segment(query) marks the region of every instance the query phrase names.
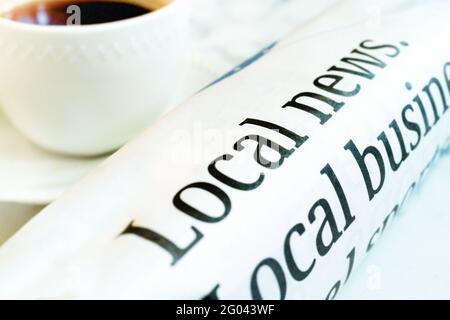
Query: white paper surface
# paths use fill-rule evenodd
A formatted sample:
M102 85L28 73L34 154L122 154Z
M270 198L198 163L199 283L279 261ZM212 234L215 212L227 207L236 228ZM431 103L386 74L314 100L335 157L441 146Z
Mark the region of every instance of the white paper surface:
M339 299L450 299L450 252L449 248L450 238L448 231L450 223L450 217L448 207L448 195L450 188L450 158L448 153L445 158L438 162L413 195L405 207L401 217L392 222L389 228L357 270L338 296Z
M403 14L386 16L377 24L359 24L303 38L300 32L283 41L269 54L238 74L197 95L104 163L91 175L43 211L6 244L0 252L1 296L117 298L201 298L219 285L217 292L220 298L280 298L312 298L331 297L344 282L354 253L356 266L363 258L369 240L427 165L448 134L449 116L444 114L396 172L392 172L385 154L386 174L385 186L372 200L368 200L363 179L345 146L352 139L359 148L374 145L383 150L377 137L384 129L392 140L389 124L394 120L401 121L403 109L432 77L438 77L443 84L443 67L449 58L449 46L429 34L450 32L445 22L449 3L436 1ZM312 81L368 38L379 44L395 44L401 51L395 58L391 47L378 48L376 56L386 62L386 67L373 70L377 75L370 81L358 80L363 87L358 95L347 99L344 107L321 127L316 118L300 110L280 107L298 93L314 89ZM208 173L208 165L220 155L233 153L233 143L247 134L265 134L287 148L294 148L292 140L266 129L239 126L248 117L276 123L297 133L307 134L310 138L277 169L261 168L252 158L254 145L246 143L235 165L220 169L247 182L253 181L261 170L265 175L264 184L252 191L237 190L218 183ZM189 193L186 201L195 204L201 212L207 212L209 219L190 216L173 207L173 198L185 186L199 181L212 183L225 190L233 204L228 216L221 220L222 206L204 193ZM323 256L319 256L314 245L323 216L308 220L308 213L319 199L327 199L342 235ZM175 264L173 257L159 245L132 234L120 235L132 221L134 226L156 231L182 247L192 242L194 226L204 237ZM283 252L287 232L301 221L308 230L288 244L295 249L295 262L303 267L316 260L313 272L304 279L296 280ZM332 167L347 195L354 221L348 226L330 182L320 172L327 163ZM414 133L404 132L407 144L414 142ZM348 81L340 89L350 91L356 82ZM265 157L277 161L277 155L266 150ZM411 92L404 87L407 81L413 86ZM266 268L260 272L257 266L266 262ZM369 166L369 173L376 170L373 161ZM416 21L426 21L418 29ZM445 94L449 100L448 85ZM330 50L324 50L325 42Z

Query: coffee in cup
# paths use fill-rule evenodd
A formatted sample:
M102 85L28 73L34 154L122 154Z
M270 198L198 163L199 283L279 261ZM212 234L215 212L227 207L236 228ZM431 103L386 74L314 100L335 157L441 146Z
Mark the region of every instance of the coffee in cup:
M125 0L37 0L15 6L2 14L3 17L12 20L29 24L46 25L86 25L112 22L132 18L143 15L158 9L162 4L149 1Z

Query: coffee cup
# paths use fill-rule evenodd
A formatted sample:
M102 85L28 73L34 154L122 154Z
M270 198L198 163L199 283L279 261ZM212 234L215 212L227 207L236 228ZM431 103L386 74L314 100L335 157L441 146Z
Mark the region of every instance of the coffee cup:
M0 60L0 104L6 116L16 128L32 141L47 149L66 154L88 156L106 153L118 148L161 116L170 106L172 97L181 79L186 48L188 17L188 0L138 0L156 7L154 11L129 18L110 22L81 25L43 25L15 21L4 14L28 2L7 0L0 2ZM72 0L76 6L78 0Z

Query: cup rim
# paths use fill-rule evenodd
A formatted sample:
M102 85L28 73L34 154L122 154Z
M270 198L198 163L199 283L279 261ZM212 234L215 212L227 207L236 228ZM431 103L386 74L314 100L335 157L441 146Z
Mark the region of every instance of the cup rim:
M126 27L134 25L137 23L143 23L148 21L168 14L183 2L188 0L171 0L168 4L156 10L139 16L116 21L96 24L84 25L74 25L69 27L64 25L39 25L20 22L1 17L0 18L0 27L4 26L23 31L31 32L61 34L80 34L90 32L94 32L112 30Z

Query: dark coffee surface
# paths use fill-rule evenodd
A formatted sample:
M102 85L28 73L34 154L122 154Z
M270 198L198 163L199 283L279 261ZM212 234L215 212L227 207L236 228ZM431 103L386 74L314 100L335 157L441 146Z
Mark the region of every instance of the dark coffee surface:
M151 12L151 10L131 3L125 2L101 0L93 1L86 0L84 1L71 0L67 1L61 0L62 1L42 2L36 2L22 5L16 7L4 15L7 19L25 23L41 25L72 25L77 24L86 25L104 23L117 21L135 17ZM78 7L70 7L74 5Z

